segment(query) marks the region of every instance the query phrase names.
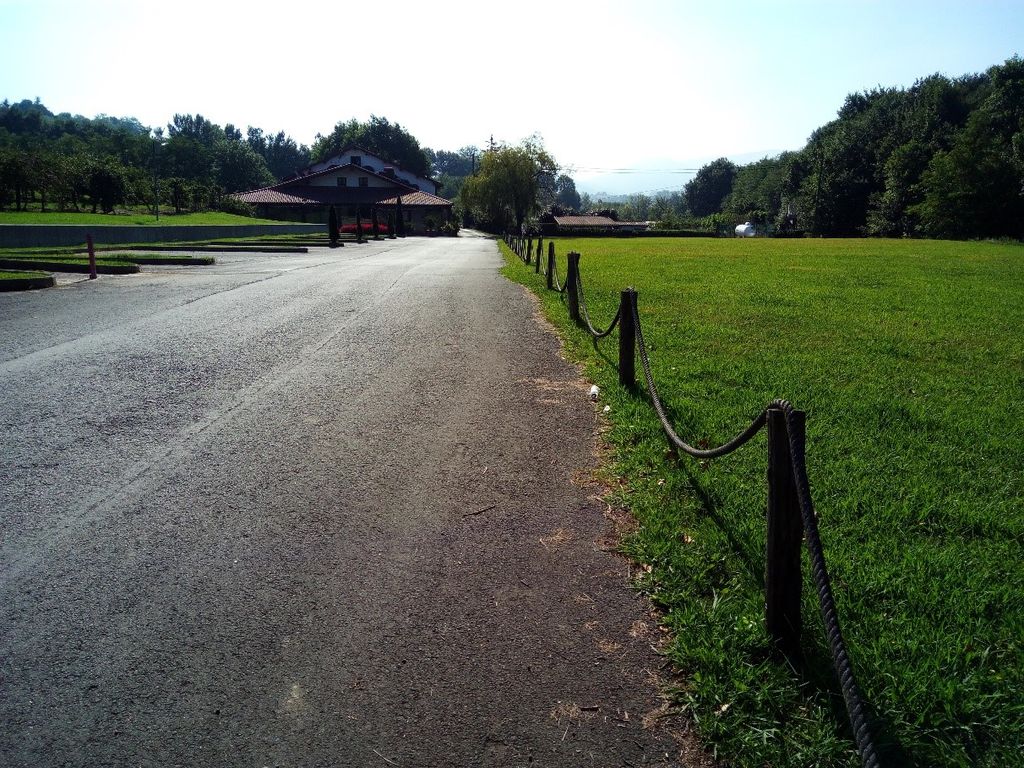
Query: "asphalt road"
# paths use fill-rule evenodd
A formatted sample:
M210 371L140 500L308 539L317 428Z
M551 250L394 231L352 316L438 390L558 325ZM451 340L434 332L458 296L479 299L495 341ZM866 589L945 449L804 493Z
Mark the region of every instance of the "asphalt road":
M682 747L658 715L656 633L643 603L627 589L626 564L600 546L609 526L594 488L581 481L593 461L595 410L576 371L559 357L557 342L535 317L532 298L500 276L496 245L483 237L389 241L293 256L224 254L211 268L152 268L136 276L63 279L58 289L0 296L0 766L573 766L675 765Z

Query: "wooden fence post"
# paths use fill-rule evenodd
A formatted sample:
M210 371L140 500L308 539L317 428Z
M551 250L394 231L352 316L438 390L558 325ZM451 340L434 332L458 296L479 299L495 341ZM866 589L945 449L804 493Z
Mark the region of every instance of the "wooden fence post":
M622 291L620 296L619 343L619 383L631 390L636 387L635 366L635 330L633 310L637 301L637 295L634 289L630 287Z
M527 248L525 260L526 264L530 264L532 260L533 256L533 242L532 238L527 238Z
M541 269L541 262L543 247L543 238L539 237L537 241L536 252L535 273L540 273Z
M571 252L567 255L568 263L566 281L566 287L568 299L568 307L570 319L579 325L581 322L581 318L579 310L578 289L578 275L580 254L577 252Z
M555 246L553 241L549 241L548 246L547 267L546 282L548 290L553 290L554 285L553 285L555 266Z
M801 550L804 531L793 471L785 413L778 409L769 409L767 416L768 446L768 490L766 564L765 570L766 628L777 650L793 663L800 659L802 577L801 572ZM793 427L798 430L797 441L803 442L806 415L801 411L794 411Z

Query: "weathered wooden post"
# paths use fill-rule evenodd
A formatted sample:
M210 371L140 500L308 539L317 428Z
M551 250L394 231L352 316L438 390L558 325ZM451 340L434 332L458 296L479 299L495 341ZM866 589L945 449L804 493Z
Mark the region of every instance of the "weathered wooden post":
M631 287L622 291L620 296L619 341L619 381L621 385L631 390L636 387L635 366L635 335L634 312L637 302L637 292Z
M769 409L767 415L768 449L768 488L765 584L766 598L766 629L777 650L793 663L800 658L801 610L802 583L801 568L801 550L804 531L795 481L785 412L779 409ZM796 443L803 444L805 429L805 412L794 410L792 427L797 430Z
M540 268L543 249L543 238L539 237L537 241L536 256L535 269L535 273L539 274L541 270Z
M553 290L553 283L555 267L555 247L553 241L548 244L546 284L549 290Z
M571 252L567 255L568 263L566 282L568 301L569 315L571 320L578 324L582 323L579 310L578 289L578 275L580 254L577 252Z
M533 256L533 242L532 238L527 238L527 249L525 259L525 264L530 264L532 260Z

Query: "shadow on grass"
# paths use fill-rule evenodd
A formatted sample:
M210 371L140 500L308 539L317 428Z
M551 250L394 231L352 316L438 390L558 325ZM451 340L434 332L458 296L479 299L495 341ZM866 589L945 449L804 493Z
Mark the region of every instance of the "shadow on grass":
M758 661L773 659L788 666L806 697L824 699L841 733L853 743L854 739L848 714L822 624L820 619L811 619L812 610L805 605L801 638L801 657L793 662L787 661L766 644ZM683 456L673 460L676 470L685 476L689 490L699 502L700 511L710 520L725 538L732 552L741 563L750 583L762 592L765 588L764 555L721 510L722 501L694 471L695 460ZM879 714L869 701L863 701L864 711L882 765L916 765L912 755L899 743L893 721ZM651 405L647 387L634 387L631 394L634 398ZM663 402L667 418L673 425L686 421ZM817 618L817 601L812 598L813 614ZM810 573L805 559L804 574ZM601 354L611 364L609 356ZM816 595L812 588L807 594Z

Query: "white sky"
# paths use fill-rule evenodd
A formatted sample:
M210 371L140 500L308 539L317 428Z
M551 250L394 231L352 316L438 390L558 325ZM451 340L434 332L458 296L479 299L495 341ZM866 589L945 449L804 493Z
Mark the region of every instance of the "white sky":
M739 2L646 0L569 2L521 0L513 4L443 0L364 2L222 3L183 0L173 3L0 0L0 99L40 98L53 112L131 116L152 127L166 124L176 112L200 113L216 123L284 131L306 145L340 121L375 114L403 124L425 147L454 150L468 144L485 145L489 137L514 142L538 131L557 161L573 170L579 184L619 192L652 188L648 176L603 175L585 169L635 168L686 169L723 155L744 161L803 146L811 131L833 118L848 93L878 86L906 86L935 71L955 76L987 69L1024 50L1024 1L988 0L886 0ZM679 186L689 177L678 173L659 186Z

